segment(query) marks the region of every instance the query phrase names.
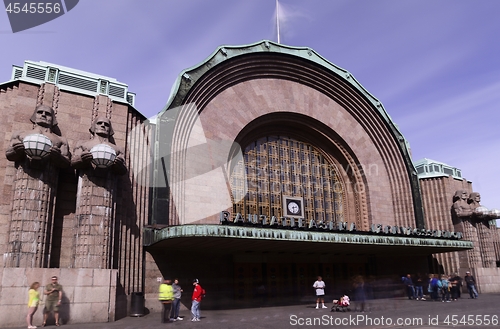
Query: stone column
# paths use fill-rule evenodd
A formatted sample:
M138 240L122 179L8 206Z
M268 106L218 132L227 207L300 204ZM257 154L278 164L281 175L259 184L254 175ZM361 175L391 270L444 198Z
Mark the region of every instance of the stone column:
M91 268L110 269L113 265L113 247L115 227L115 219L116 201L115 197L118 180L118 176L127 173L123 151L114 142L112 138L113 132L110 120L106 117L95 117L90 130L92 136L90 140L77 142L72 161L72 166L78 170L79 176L72 256L72 267L79 268Z
M476 268L481 266L482 263L479 245L479 238L476 226L476 222L473 218L474 208L468 201L469 197L469 193L464 190L459 190L455 192L453 205L452 206L453 221L456 227L458 225L458 231L462 231L464 239L473 242L474 248L467 251L468 264L461 264L461 266Z
M74 241L73 262L72 266L78 268L92 268L107 269L111 268L112 262L112 245L114 228L115 208L115 195L116 177L111 171L104 169L98 170L89 169L80 171L78 185L76 216L74 231Z
M482 267L482 262L481 253L479 245L480 240L478 234L476 224L471 221L470 218L462 220L464 231L463 230L464 235L464 239L473 242L474 248L466 251L469 259L469 266L473 268Z
M469 197L468 203L473 211L472 217L475 221L478 237L478 245L481 258L481 263L482 267L487 268L496 267L496 263L493 237L491 233L489 221L498 218L500 211L496 210L489 210L480 204L481 196L479 192L472 192ZM496 223L492 225L496 228Z
M25 131L13 133L6 154L7 159L14 162L17 170L13 185L13 195L8 245L9 249L4 255L4 263L6 267L48 267L49 263L51 242L58 181L58 167L67 167L70 162L69 148L66 140L55 133L57 123L54 109L45 105L38 105L30 119L33 124L33 129Z
M39 162L36 168L28 158L18 164L13 189L13 203L10 226L9 241L10 250L5 255L5 267L48 267L54 216L55 203L58 179L58 170L50 162L46 163Z

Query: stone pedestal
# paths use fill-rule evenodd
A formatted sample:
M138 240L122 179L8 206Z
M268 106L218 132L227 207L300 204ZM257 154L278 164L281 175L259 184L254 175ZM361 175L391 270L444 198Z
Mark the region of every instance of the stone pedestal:
M13 189L13 203L9 233L9 251L4 255L5 267L48 267L49 262L54 213L58 179L58 169L48 161L30 160L26 158L18 164Z
M95 268L108 269L112 267L112 245L114 228L115 200L115 175L110 171L106 169L87 169L80 171L78 186L75 224L74 231L74 237L73 258L72 267L79 268Z

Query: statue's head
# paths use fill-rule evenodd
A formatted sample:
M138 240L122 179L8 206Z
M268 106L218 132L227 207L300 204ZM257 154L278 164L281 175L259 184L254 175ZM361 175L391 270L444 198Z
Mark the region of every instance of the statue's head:
M472 202L480 203L481 199L480 193L476 192L471 192L473 193L470 193L469 197L469 201Z
M469 195L467 191L465 190L457 190L455 193L454 198L452 199L457 200L461 199L463 200L467 200Z
M55 117L55 113L53 109L50 107L46 105L40 105L38 106L37 106L33 114L30 119L31 122L40 126L48 128L51 128L57 125L57 121Z
M113 136L114 132L112 128L111 123L109 119L105 117L97 117L93 122L91 126L90 131L93 135L96 134L103 137L109 137Z

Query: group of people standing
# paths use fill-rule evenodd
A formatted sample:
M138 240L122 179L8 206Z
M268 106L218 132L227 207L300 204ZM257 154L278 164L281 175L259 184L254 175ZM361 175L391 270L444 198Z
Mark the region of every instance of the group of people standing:
M159 287L159 300L162 304L161 319L161 323L171 322L183 320L183 318L179 316L181 296L183 291L180 285L178 279L174 279L174 283L169 279L165 279L163 283ZM193 285L194 287L192 297L191 314L192 316L191 321L195 322L200 320L200 303L205 294L205 290L201 286L198 279L193 279Z
M428 278L418 275L414 278L409 274L402 278L402 281L405 286L406 292L409 299L421 300L425 300L424 293L424 288L426 287L431 300L436 301L448 302L455 301L461 297L461 293L463 282L465 280L469 294L472 299L478 298L475 279L468 270L464 279L464 280L457 273L453 275L443 275L431 274Z
M42 328L45 327L47 322L48 317L52 312L54 315L56 326L60 326L59 317L59 308L61 304L63 295L62 286L58 282L57 276L53 276L50 283L45 286L43 294L46 295ZM33 317L38 308L40 301L40 295L38 290L40 287L40 282L33 282L30 286L28 293L28 310L27 319L28 329L38 328L33 325Z

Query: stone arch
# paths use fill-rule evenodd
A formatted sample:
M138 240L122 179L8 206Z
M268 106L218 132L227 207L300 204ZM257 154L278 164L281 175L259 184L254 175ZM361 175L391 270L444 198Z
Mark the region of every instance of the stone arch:
M418 181L405 141L378 101L361 87L348 72L333 66L307 48L288 48L267 42L246 47L240 47L229 55L227 48L221 48L199 66L182 74L166 109L160 116L179 106L183 106L182 124L175 130L173 139L181 144L189 141L195 121L199 120L203 128L204 134L210 138L236 141L242 129L258 118L273 114L273 120L280 117L286 121L292 114L320 122L326 127L326 135L337 136L329 139L338 142L337 151L343 150L345 159L356 159L354 165L376 168L376 177L372 177L362 170L355 171L356 181L365 182L366 192L359 196L360 208L359 216L364 216L363 222L405 226L423 227L423 212ZM264 49L266 44L270 44L269 52Z

